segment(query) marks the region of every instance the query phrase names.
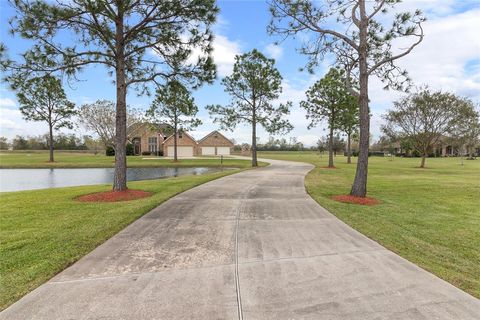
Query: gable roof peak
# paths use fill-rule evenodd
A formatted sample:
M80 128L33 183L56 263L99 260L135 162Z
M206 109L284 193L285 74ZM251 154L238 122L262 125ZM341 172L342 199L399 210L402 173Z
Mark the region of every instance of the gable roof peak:
M228 141L233 144L233 142L224 135L217 130L214 130L208 134L197 142L200 143L206 139L214 134L218 134L219 135Z

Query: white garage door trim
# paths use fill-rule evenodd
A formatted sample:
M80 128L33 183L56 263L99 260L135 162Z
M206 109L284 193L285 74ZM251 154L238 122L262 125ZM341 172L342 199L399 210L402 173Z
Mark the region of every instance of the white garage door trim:
M215 147L201 147L201 154L204 155L215 155Z
M193 157L193 147L191 146L177 146L177 153L178 157ZM167 150L167 154L169 157L173 157L174 155L174 146L168 146Z
M217 147L217 155L230 155L230 147Z

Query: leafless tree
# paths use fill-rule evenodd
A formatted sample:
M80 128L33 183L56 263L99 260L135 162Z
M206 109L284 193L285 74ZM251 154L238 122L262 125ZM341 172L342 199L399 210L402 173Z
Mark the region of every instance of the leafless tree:
M96 134L102 142L105 148L109 146L113 147L115 150L116 122L116 108L114 102L107 100L97 100L96 102L82 105L78 114L79 121L86 129ZM127 122L127 136L133 135L139 127L143 119L141 112L135 109L127 108L126 120Z

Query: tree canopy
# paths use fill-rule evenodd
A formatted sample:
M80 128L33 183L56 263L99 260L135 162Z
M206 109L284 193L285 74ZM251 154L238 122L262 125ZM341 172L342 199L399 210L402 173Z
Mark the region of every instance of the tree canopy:
M22 81L17 82L13 87L17 90L17 96L20 106L20 111L26 121L31 121L44 122L48 125L49 131L50 161L54 161L53 131L63 128L73 128L72 116L76 115L75 104L69 101L58 78L46 75L42 77L36 77Z
M92 103L83 104L80 108L78 115L79 121L86 129L96 134L102 142L104 148L111 147L115 148L116 110L114 102L107 100L98 100ZM127 106L127 115L126 119L127 123L127 137L134 133L142 119L143 118L138 110L129 108Z
M308 57L307 69L312 72L327 55L333 55L336 63L347 71L345 79L351 93L358 96L359 108L359 154L356 172L350 195L365 197L367 192L368 161L370 130L369 97L369 77L373 75L378 76L385 84L386 88L402 89L409 80L406 72L393 63L407 55L422 42L424 35L421 24L426 20L418 9L414 13L404 12L392 15L386 14L401 0L376 0L370 1L362 0L317 2L309 0L271 0L270 8L272 18L268 27L269 33L280 35L282 39L302 35L303 43L299 51ZM359 84L359 91L356 90L350 81L352 79Z
M320 121L327 120L329 131L329 167L334 167L333 153L334 153L333 147L334 131L348 126L355 121L354 114L350 115L352 107L356 107L356 98L350 94L343 80L344 73L335 68L331 68L326 75L306 91L306 100L301 102L300 106L306 110L307 114L307 119L310 119L309 128L316 126Z
M143 90L148 90L151 81L160 83L173 75L181 77L195 85L199 85L205 81L212 81L215 76L215 65L210 54L212 37L210 26L215 22L218 11L214 0L194 0L184 1L178 0L165 2L140 0L102 1L79 0L66 2L34 1L35 2L20 0L12 2L17 14L10 19L12 34L34 41L34 45L22 55L19 61L9 59L3 54L3 64L9 70L18 71L11 76L32 72L49 73L60 71L70 76L75 76L87 65L104 65L112 76L121 70L124 74L124 83L126 87L133 86ZM192 55L193 50L201 54Z
M394 102L393 108L383 116L387 123L381 128L386 134L399 140L408 140L412 148L421 154L422 158L420 167L425 167L425 159L432 150L434 146L442 140L455 133L455 129L467 122L476 115L472 102L469 100L448 92L434 91L427 88L411 94Z
M178 161L177 150L177 133L179 129L184 130L190 130L197 127L201 124L201 120L195 117L198 112L198 108L189 90L180 82L176 80L171 80L164 86L159 87L157 90L156 96L147 112L148 115L155 119L158 119L168 124L173 128L174 134L174 161Z
M102 1L79 0L71 1L36 1L19 0L11 2L17 13L10 21L12 34L34 41L32 48L23 53L18 60L12 60L7 57L4 46L0 46L1 67L12 72L5 79L23 78L30 73L51 74L59 71L73 80L83 68L89 65L103 66L110 75L114 76L116 88L116 138L115 169L113 190L126 190L126 156L124 148L126 144L126 100L128 87L136 89L141 93L150 93L150 83L159 85L172 77L182 78L192 86L197 87L203 83L213 81L215 77L215 66L211 57L213 36L210 28L215 21L218 10L214 0L183 0L161 1L136 0Z
M289 102L274 104L274 101L279 98L282 88L281 84L282 78L275 66L275 60L266 58L261 52L255 49L250 52L235 57L235 62L232 75L225 77L222 81L222 85L226 88L224 89L231 97L231 104L226 106L216 105L210 105L206 107L215 122L219 123L225 130L233 130L239 123L245 123L251 126L252 130L252 165L257 166L256 146L257 142L257 138L256 134L257 124L262 126L267 132L272 134L289 132L293 126L283 117L289 114L289 109L293 103Z

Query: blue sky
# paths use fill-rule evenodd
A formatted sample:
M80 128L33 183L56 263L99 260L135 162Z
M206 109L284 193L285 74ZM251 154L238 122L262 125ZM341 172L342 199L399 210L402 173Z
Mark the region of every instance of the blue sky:
M218 79L215 84L202 87L193 94L200 109L199 116L205 123L192 134L199 138L210 131L219 128L210 119L204 108L207 104L226 104L230 100L224 92L219 80L231 72L235 55L257 48L268 56L275 58L277 66L283 77L283 94L280 101L291 100L295 105L289 118L296 128L285 137L294 136L307 145L312 145L321 136L326 135L325 124L308 131L304 112L298 107L298 103L303 99L305 90L324 74L329 69L329 61L325 61L313 76L298 69L304 66L306 59L295 50L300 46L300 40L290 39L277 46L273 44L278 38L267 35L266 28L270 18L266 1L218 1L221 12L215 28L214 58L218 67ZM405 0L398 10L407 10L422 9L428 18L424 27L426 35L424 42L411 54L397 63L409 71L416 85L429 84L432 88L447 90L472 98L475 102L480 102L480 38L477 33L480 28L480 0ZM65 86L69 99L79 105L99 99L115 100L115 87L103 68L87 68L81 75L81 81L70 86ZM42 134L47 131L46 124L26 122L22 120L14 93L4 84L0 84L0 135L11 138L17 135L33 135ZM377 138L380 133L381 115L402 93L382 90L383 85L373 78L370 85L370 92L372 115L372 135ZM8 33L8 19L13 12L6 0L0 0L0 40L7 45L11 57L28 48L30 43L20 38L12 38ZM232 132L226 132L227 136L234 138L239 142L250 142L250 129L245 126L240 126ZM133 91L128 97L128 104L136 108L145 109L150 105L151 97L137 97ZM268 134L260 129L259 136L263 142L268 138ZM78 128L76 132L83 132L83 128Z

